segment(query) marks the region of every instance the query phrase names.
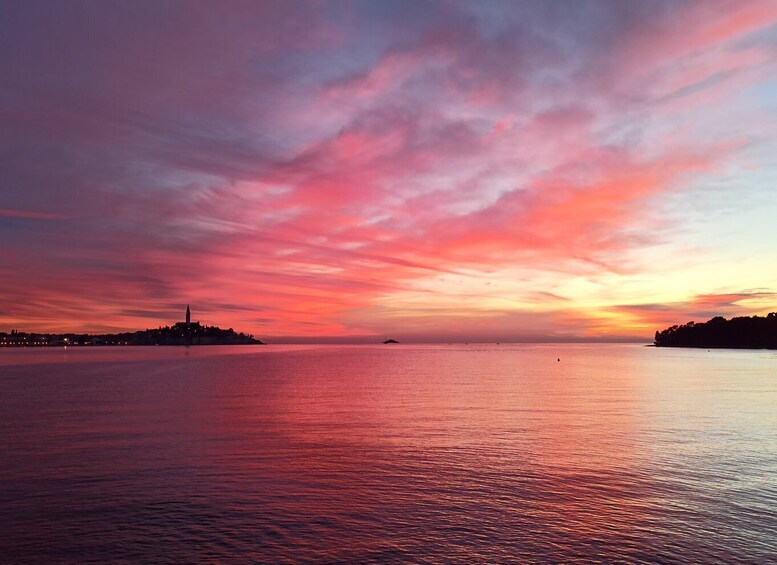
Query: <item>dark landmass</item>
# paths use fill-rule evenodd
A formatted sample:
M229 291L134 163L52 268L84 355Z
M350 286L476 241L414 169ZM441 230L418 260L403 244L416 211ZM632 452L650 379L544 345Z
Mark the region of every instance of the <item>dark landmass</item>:
M704 323L689 322L681 326L676 325L655 333L655 346L662 347L730 348L747 349L777 349L777 313L771 313L766 316L738 317L728 320L722 317L716 317Z
M388 339L382 342L384 344L398 344L399 342L393 339Z
M175 325L140 331L114 334L42 333L33 333L13 331L9 333L0 333L0 347L89 346L148 345L229 345L264 344L249 334L238 333L231 329L222 329L215 326L207 326L194 323L187 328L183 322Z

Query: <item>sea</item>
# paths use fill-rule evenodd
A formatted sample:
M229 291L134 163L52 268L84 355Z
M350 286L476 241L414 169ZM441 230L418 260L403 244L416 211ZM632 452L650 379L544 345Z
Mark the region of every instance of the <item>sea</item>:
M777 563L777 351L702 350L646 347L638 344L539 344L379 345L66 348L0 350L0 563L507 563Z

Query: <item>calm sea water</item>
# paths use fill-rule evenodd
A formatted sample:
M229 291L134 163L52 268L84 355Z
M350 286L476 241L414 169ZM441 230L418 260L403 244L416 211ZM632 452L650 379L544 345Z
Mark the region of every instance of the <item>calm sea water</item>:
M777 352L659 349L630 345L514 345L398 346L137 348L0 350L0 560L5 563L384 562L443 563L562 562L777 563Z

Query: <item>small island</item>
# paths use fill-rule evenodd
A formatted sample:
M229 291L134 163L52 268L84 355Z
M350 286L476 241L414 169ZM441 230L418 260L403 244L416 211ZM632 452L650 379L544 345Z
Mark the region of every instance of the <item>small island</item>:
M387 339L381 343L385 344L398 344L399 342L393 339Z
M674 325L662 331L656 332L654 344L658 347L728 348L745 349L777 349L777 313L772 312L766 316L736 317L729 320L719 316L702 323L689 322L683 325Z
M0 347L86 346L135 346L158 345L178 346L215 345L263 345L264 343L249 334L235 332L232 328L224 329L214 326L209 326L191 321L191 312L187 304L185 321L173 325L133 332L110 334L55 333L23 332L13 330L9 333L0 332Z

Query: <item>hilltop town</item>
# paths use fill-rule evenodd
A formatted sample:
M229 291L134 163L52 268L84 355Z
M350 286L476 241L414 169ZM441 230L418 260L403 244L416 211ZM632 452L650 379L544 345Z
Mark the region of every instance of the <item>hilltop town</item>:
M235 332L232 328L224 329L214 326L203 325L196 321L192 322L190 309L187 304L185 321L154 329L112 334L52 333L24 332L13 330L9 333L0 332L0 347L86 346L165 345L185 346L206 345L243 345L264 343L249 334Z

